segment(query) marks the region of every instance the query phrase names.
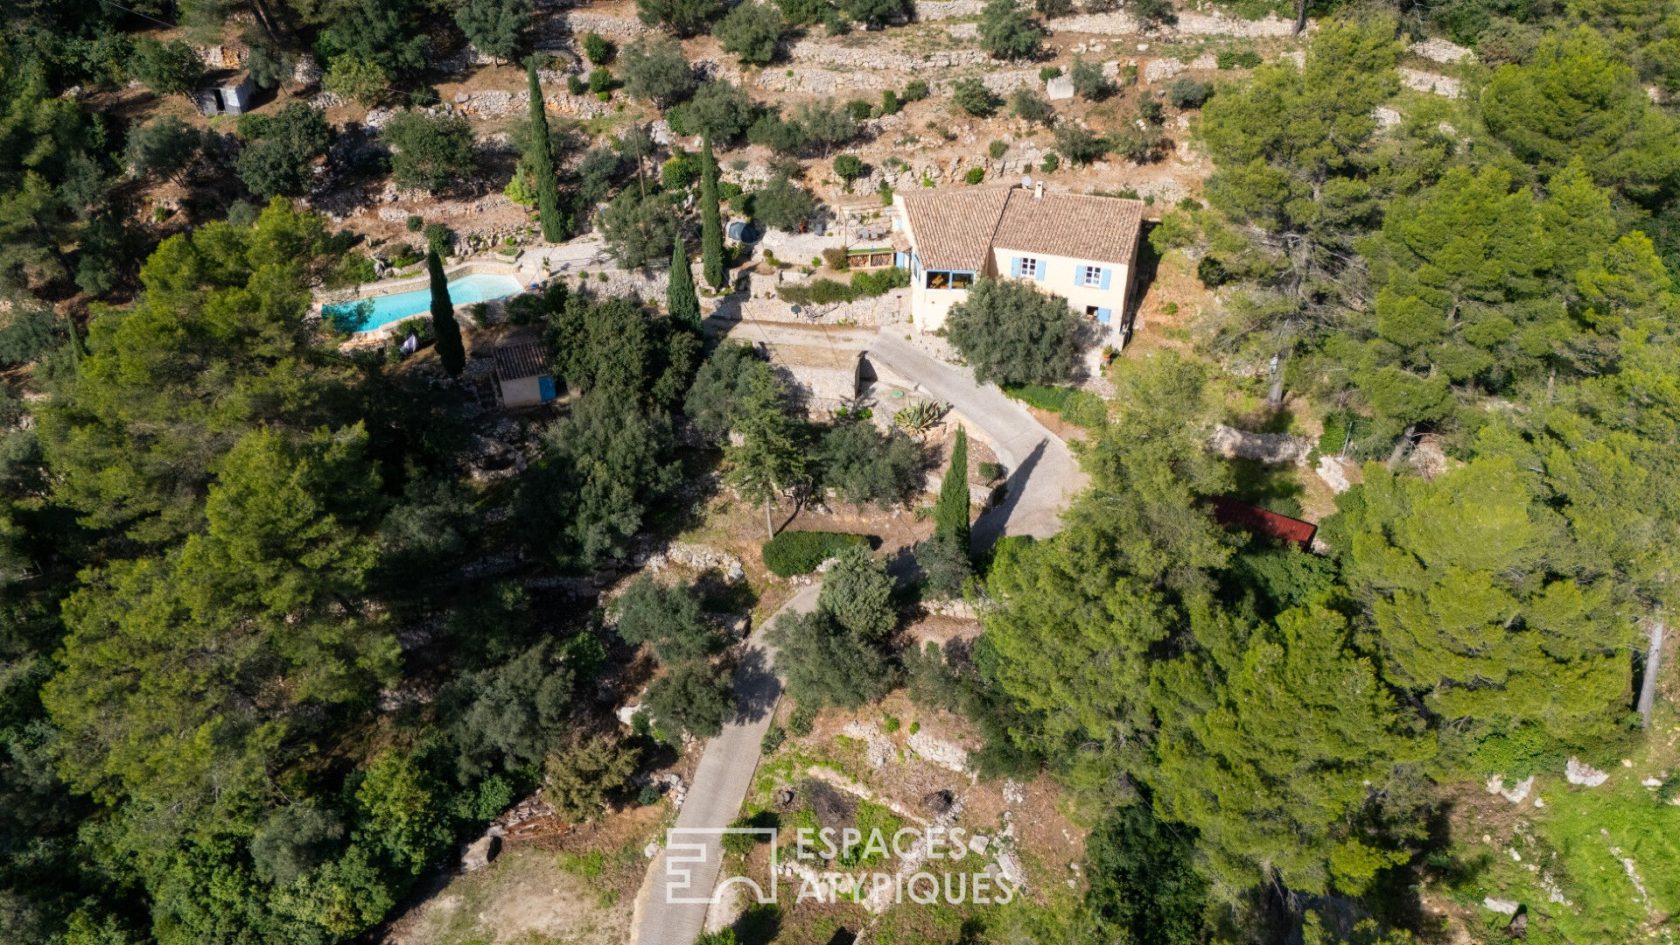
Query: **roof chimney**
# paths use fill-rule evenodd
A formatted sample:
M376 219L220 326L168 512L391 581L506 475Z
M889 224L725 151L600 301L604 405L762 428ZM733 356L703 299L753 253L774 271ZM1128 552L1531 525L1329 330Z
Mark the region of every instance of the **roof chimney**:
M1034 200L1041 200L1044 193L1044 186L1042 182L1037 182L1034 187Z

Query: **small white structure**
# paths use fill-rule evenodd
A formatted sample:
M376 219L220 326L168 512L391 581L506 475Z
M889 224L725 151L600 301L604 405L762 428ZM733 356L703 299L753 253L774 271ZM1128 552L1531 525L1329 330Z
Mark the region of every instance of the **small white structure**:
M540 343L527 342L499 347L493 354L495 383L498 400L504 408L519 408L535 406L555 400L557 389L546 350Z
M198 90L195 94L195 101L200 112L207 117L222 115L239 115L252 108L257 86L247 73L222 73L212 76L213 84Z
M1130 330L1130 297L1145 204L1133 199L1046 192L1041 183L1030 187L977 187L894 194L895 226L909 250L899 262L911 271L911 314L918 329L928 333L942 329L951 307L964 300L978 278L1030 279L1043 291L1065 298L1070 306L1099 324L1106 343L1122 347Z

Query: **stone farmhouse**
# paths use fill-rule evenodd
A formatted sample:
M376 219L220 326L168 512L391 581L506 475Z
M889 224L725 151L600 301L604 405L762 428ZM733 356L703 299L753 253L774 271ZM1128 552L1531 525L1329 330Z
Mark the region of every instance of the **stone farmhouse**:
M1070 306L1099 324L1103 344L1122 348L1131 330L1133 291L1144 204L1132 199L1047 192L1041 182L1034 186L984 187L922 191L894 196L894 226L900 264L910 269L913 324L926 333L942 329L951 307L965 299L976 279L1009 278L1033 281L1040 290L1065 298Z

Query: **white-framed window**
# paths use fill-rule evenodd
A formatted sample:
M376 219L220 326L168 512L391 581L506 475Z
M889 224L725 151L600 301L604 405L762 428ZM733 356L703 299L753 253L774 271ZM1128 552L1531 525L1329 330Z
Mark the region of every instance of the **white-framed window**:
M1033 279L1037 279L1039 274L1040 261L1034 257L1021 257L1019 261L1019 274L1022 278Z
M1079 272L1079 284L1083 286L1100 287L1102 283L1103 271L1101 266L1082 265Z

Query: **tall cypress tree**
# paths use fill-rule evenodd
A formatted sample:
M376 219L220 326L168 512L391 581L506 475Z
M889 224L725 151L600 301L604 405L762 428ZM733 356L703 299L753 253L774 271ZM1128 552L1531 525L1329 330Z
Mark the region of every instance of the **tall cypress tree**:
M970 500L967 475L968 453L966 430L959 426L953 446L950 463L934 508L936 536L956 539L958 546L966 551L970 542Z
M699 331L701 327L701 309L683 237L679 233L674 240L673 255L668 283L667 296L668 312L673 321Z
M562 241L566 235L564 222L560 209L560 197L551 148L550 135L534 57L528 61L528 76L530 123L526 160L536 180L540 226L544 239L553 242Z
M442 264L435 247L428 248L427 262L431 294L431 312L438 355L445 370L451 377L459 377L464 369L465 353L460 327L455 317Z
M715 289L723 289L727 283L723 256L723 235L719 203L717 169L711 147L709 136L703 136L701 209L702 213L702 249L704 276L707 282Z

